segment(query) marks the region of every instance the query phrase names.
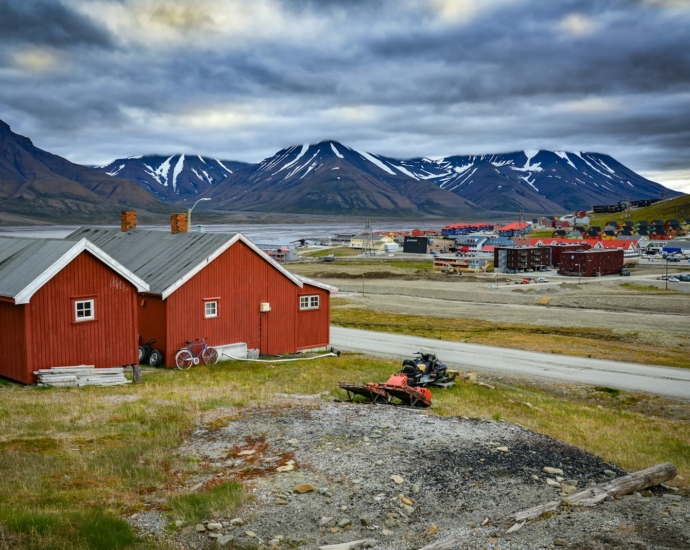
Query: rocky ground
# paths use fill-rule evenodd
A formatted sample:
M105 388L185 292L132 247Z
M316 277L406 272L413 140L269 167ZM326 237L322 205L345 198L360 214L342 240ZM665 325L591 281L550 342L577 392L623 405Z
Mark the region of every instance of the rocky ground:
M238 514L206 518L202 524L180 525L178 530L165 529L167 519L155 510L129 519L142 535L165 539L178 548L312 548L360 540L361 546L385 550L410 550L453 537L461 537L456 548L690 548L690 498L662 487L605 503L594 509L563 509L550 517L526 524L513 533L506 533L514 523L507 518L511 513L559 498L563 495L622 474L619 468L581 450L503 421L436 417L423 412L385 406L324 403L319 399L288 396L270 406L217 411L196 431L179 451L182 457L200 462L200 472L173 489L181 492L203 490L222 481L238 480L246 484L249 497Z

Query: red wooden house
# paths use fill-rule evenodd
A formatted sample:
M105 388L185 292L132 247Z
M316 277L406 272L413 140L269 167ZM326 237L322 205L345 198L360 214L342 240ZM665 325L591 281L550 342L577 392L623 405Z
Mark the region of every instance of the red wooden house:
M138 363L136 302L138 291L148 291L148 285L101 250L86 240L70 241L46 239L0 238L0 347L4 350L0 356L0 376L28 384L35 381L34 371L52 367L86 364L104 367L131 365Z
M165 364L173 367L176 353L188 341L205 338L208 344L222 351L239 342L268 355L289 353L328 346L330 341L330 294L338 289L293 274L272 259L242 234L167 232L131 229L124 225L123 230L82 227L69 238L86 238L106 251L149 284L151 290L140 294L138 305L139 327L142 342L156 338L155 347L163 352Z

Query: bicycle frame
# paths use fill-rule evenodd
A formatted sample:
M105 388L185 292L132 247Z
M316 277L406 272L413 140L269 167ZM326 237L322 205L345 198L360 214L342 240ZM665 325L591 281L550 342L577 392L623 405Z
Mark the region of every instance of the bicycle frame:
M204 339L196 339L201 341L197 343L191 343L186 347L181 348L178 351L186 350L190 352L194 360L195 365L199 364L202 355L204 351L209 348ZM194 349L198 349L198 353L195 353Z

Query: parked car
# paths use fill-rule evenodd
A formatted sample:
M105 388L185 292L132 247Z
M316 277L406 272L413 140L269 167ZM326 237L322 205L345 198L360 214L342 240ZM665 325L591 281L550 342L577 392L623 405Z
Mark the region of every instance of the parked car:
M677 277L673 276L669 276L668 279L669 282L680 282L680 281Z
M536 282L539 283L548 283L548 279L545 277L539 277Z
M685 282L690 282L690 274L684 274L678 276L679 280Z
M530 279L526 278L523 278L521 282L521 284L528 284L530 283Z
M619 275L622 276L630 276L630 274L629 270L625 269L621 269L619 272Z

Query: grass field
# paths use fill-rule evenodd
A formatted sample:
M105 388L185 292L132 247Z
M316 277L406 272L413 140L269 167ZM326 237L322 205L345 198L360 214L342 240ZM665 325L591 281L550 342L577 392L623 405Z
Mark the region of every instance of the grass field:
M334 248L324 249L313 252L304 253L304 257L315 257L317 258L332 255L336 257L342 257L357 256L361 254L361 250L355 249L348 247L336 247Z
M624 221L634 221L645 220L649 222L656 219L660 219L664 222L669 219L678 219L681 223L686 219L690 218L690 194L670 200L654 204L648 207L637 208L631 211L629 218L623 219L621 212L612 213L592 214L590 218L591 225L597 225L603 227L607 221L617 221L620 225Z
M388 313L356 306L343 299L333 298L331 323L345 327L413 335L444 340L459 341L533 351L656 365L690 368L690 357L688 353L690 338L680 347L665 346L659 343L650 344L648 339L640 338L634 330L624 333L598 328L557 327L495 322L459 318L447 319Z
M166 548L158 543L138 539L122 516L155 508L167 513L169 520L199 521L215 510L236 510L244 497L242 487L231 482L205 492L187 494L176 490L176 486L206 466L176 451L193 428L201 424L211 430L219 427L207 418L223 416L230 423L238 408L265 403L278 393L321 393L344 398L337 381L382 381L398 368L398 363L348 354L340 357L273 365L230 362L211 367L196 367L188 371L144 369L142 384L110 388L50 389L4 385L0 388L0 548L65 549ZM634 411L641 399L623 392L594 390L574 395L529 387L499 387L493 390L461 381L454 389L434 391L433 414L505 419L587 449L630 471L668 460L676 464L682 477L690 479L690 423L686 417L669 416L657 398L644 397L656 405L653 415Z

